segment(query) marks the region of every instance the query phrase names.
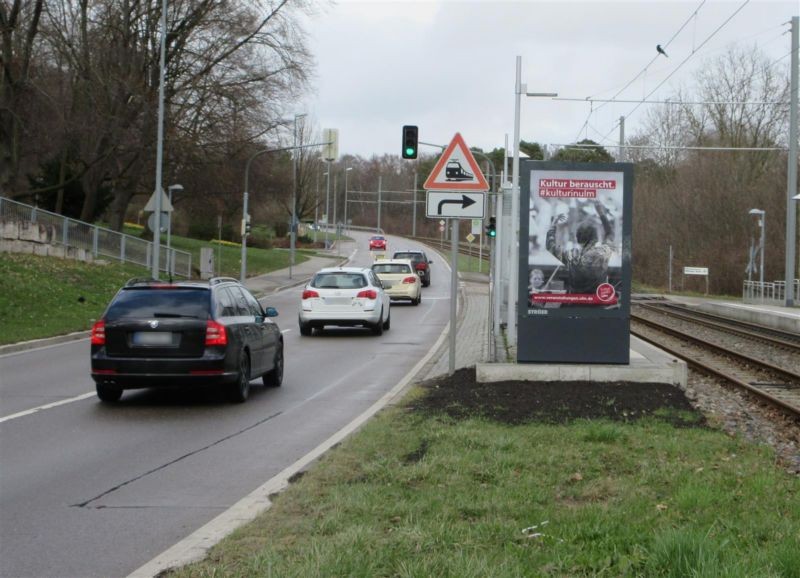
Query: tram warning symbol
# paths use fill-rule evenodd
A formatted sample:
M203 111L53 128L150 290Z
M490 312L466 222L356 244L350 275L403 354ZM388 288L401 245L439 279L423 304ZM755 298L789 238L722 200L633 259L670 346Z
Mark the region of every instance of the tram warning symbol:
M445 175L447 181L470 181L474 179L474 175L464 170L458 160L449 160L446 166Z
M483 192L488 190L489 186L476 161L460 133L456 133L425 182L423 188L428 191Z

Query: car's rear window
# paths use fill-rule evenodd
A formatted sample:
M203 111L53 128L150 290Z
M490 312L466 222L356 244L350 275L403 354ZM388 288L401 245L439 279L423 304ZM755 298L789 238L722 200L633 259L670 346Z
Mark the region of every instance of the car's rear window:
M409 265L405 264L375 264L372 268L376 274L396 274L411 273L412 271Z
M362 273L344 273L336 272L334 273L318 273L312 281L312 286L316 288L325 289L340 289L361 288L367 286L367 281Z
M195 288L172 288L168 289L127 289L120 292L108 308L105 317L107 322L125 318L146 318L151 319L175 317L186 317L204 319L209 318L210 300L210 290Z
M401 259L420 260L422 259L422 255L418 253L404 253L398 252L393 255L394 258Z

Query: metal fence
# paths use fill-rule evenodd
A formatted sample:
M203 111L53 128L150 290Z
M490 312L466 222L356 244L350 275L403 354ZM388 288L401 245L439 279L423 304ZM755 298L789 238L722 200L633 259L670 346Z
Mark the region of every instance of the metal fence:
M763 304L781 306L785 304L786 298L786 285L785 281L766 282L762 283L757 281L744 281L743 292L743 302L750 304ZM795 279L793 283L793 299L796 304L800 303L800 279Z
M96 258L105 258L152 267L153 243L136 237L91 224L76 220L6 198L0 196L0 223L18 223L22 225L34 224L43 225L46 231L45 238L49 244L70 249L82 250ZM161 244L159 264L162 271L171 271L172 276L191 278L192 264L191 253L174 249Z

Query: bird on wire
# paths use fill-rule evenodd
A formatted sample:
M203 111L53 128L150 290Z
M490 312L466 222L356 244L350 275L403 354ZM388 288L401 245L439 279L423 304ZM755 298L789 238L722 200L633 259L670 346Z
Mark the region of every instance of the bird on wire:
M664 57L668 57L668 56L665 51L661 46L659 43L656 47L657 52L660 54L666 56Z

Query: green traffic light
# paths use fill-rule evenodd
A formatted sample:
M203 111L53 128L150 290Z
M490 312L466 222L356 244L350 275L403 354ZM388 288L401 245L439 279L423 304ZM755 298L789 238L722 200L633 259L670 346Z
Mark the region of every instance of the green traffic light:
M405 150L407 156L411 156L414 155L415 149L411 147L407 147Z

